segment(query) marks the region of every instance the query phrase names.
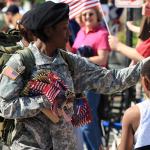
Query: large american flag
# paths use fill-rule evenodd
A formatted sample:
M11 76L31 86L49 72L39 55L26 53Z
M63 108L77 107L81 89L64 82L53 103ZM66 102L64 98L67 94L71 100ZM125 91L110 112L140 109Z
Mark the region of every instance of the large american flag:
M100 3L99 0L60 0L60 2L66 3L68 4L70 9L69 18L72 19L77 15L81 13L83 11L89 8L95 7L97 7L95 6L100 7Z

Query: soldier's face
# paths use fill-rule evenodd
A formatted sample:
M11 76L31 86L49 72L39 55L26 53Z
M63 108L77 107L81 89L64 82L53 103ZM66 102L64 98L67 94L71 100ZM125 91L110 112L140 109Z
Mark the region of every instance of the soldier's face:
M66 43L69 39L69 31L68 24L68 20L64 20L60 22L53 28L52 32L53 31L52 37L53 35L51 42L53 42L53 43L56 47L57 48L64 48L66 47Z

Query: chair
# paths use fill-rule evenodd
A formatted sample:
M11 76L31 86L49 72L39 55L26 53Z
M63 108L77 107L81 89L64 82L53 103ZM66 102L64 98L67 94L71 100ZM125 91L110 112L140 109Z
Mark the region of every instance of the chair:
M133 88L129 89L125 90L125 91L108 96L108 102L107 109L103 109L107 111L103 113L105 113L107 117L101 120L101 124L103 139L102 139L104 147L106 147L108 148L110 143L112 143L112 138L115 139L119 134L120 136L121 126L122 128L121 121L122 117L125 110L130 106L132 100L133 102L134 98L134 94L130 94L135 92L130 92L134 89Z

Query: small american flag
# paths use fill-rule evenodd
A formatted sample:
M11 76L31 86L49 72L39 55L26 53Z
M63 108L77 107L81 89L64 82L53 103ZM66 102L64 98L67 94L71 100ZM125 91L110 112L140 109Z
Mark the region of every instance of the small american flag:
M29 87L33 90L30 90L31 95L33 95L35 93L39 93L44 94L51 103L52 104L53 104L56 98L56 97L60 92L61 87L60 87L58 82L54 83L55 82L52 82L48 84L49 83L44 83L40 81L34 80L30 80L28 84L31 86Z
M90 8L95 7L100 7L100 3L99 0L60 0L60 2L66 3L68 4L70 9L69 18L72 19L76 16L78 15L83 11Z
M90 123L92 121L92 117L90 107L85 97L81 97L83 98L79 98L75 100L74 109L74 114L72 115L72 119L71 121L73 126L78 127L79 127L86 124Z
M47 90L45 94L49 101L53 104L57 95L60 93L60 87L58 83L59 82L55 83L55 84L51 83L51 85L53 84L55 86L51 86L49 87L48 92Z
M11 67L10 66L6 66L3 70L2 74L6 75L8 77L13 80L17 80L16 79L19 75L20 74Z

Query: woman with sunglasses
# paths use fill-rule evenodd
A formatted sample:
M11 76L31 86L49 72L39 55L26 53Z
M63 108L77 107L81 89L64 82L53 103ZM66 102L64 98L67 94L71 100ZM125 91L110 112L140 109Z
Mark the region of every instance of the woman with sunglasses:
M73 52L76 53L80 53L81 56L88 57L89 60L96 64L100 66L107 67L109 52L110 52L110 48L108 42L108 33L106 29L101 25L102 17L100 12L98 8L97 7L93 7L85 10L80 14L79 19L81 27L80 31L78 32L77 36L73 45ZM88 150L98 150L100 147L101 143L101 139L100 122L100 118L98 117L98 113L97 113L100 102L101 97L102 98L100 94L98 94L91 90L92 91L86 91L85 93L92 111L92 114L93 120L90 124L86 125L81 128L82 134L87 147L88 147Z

